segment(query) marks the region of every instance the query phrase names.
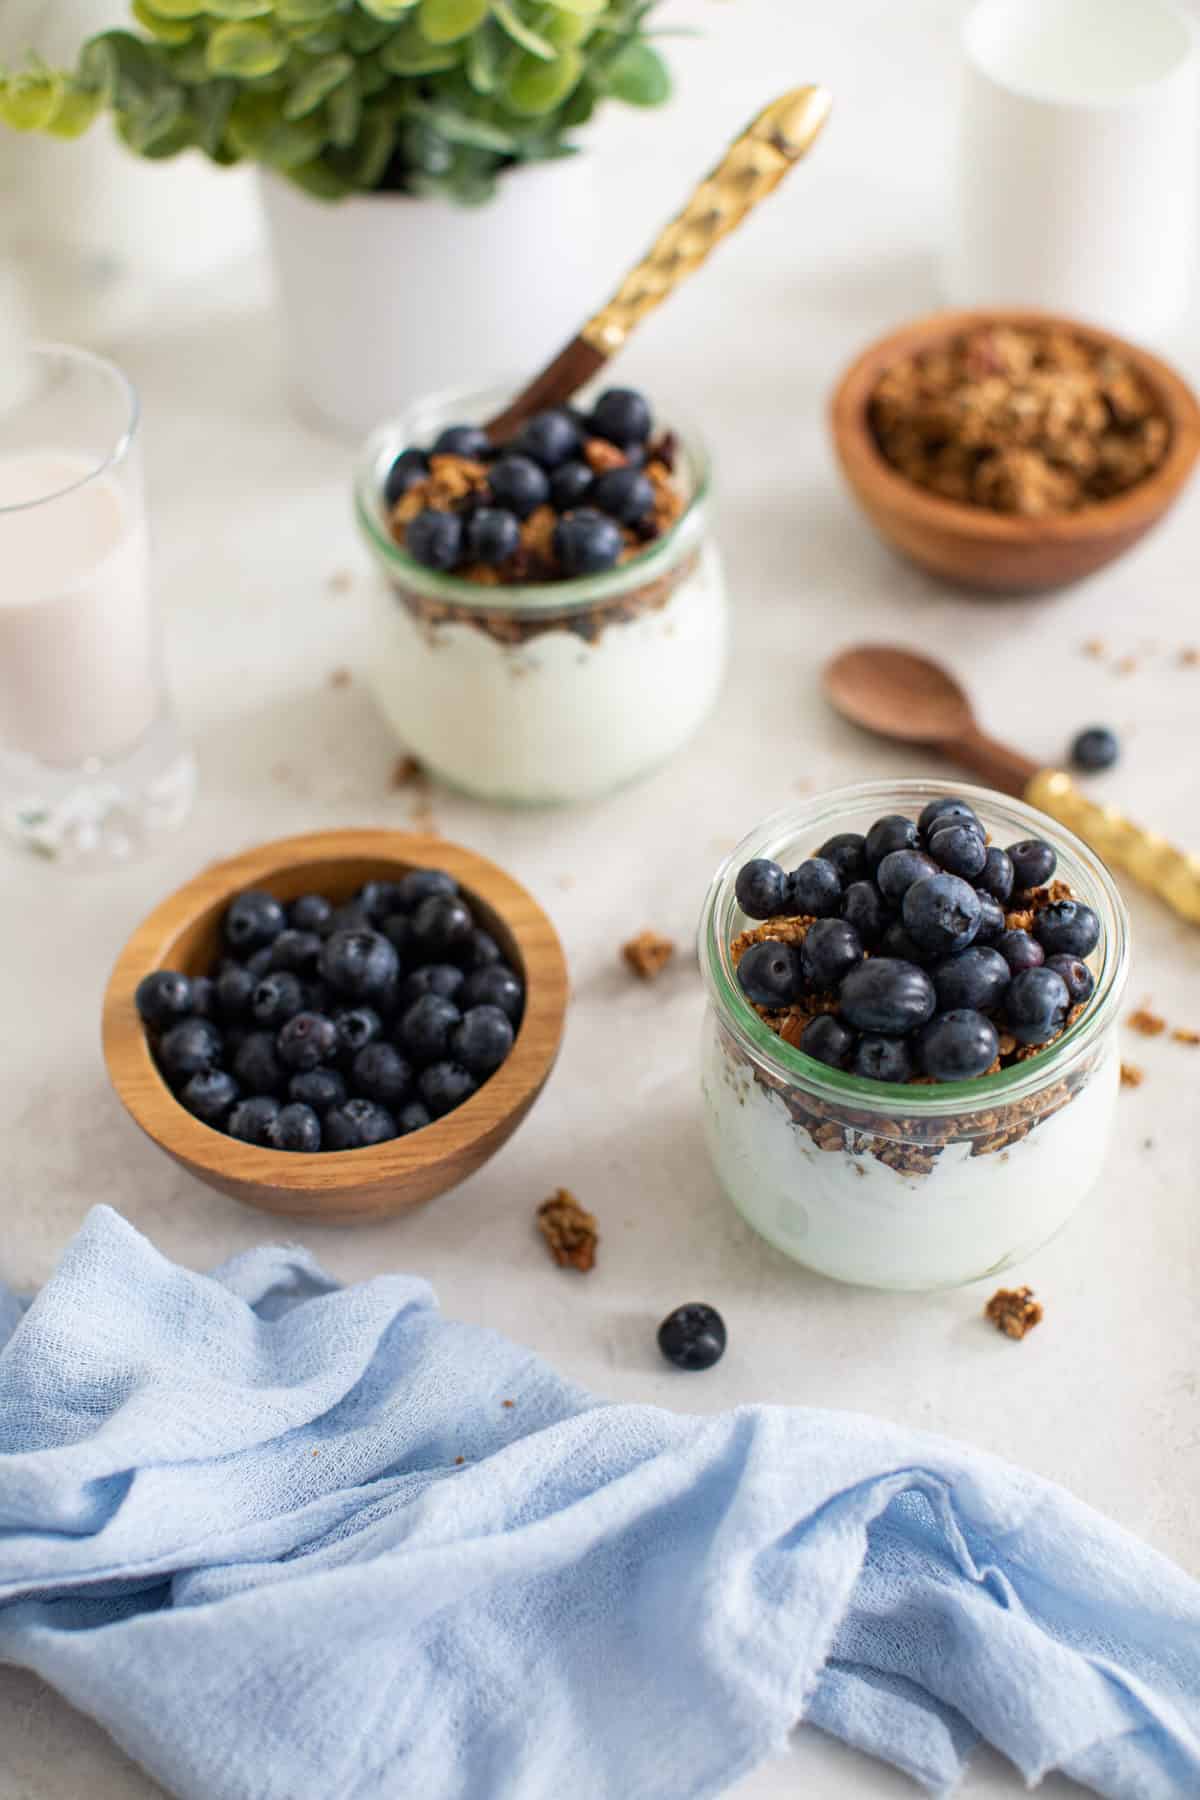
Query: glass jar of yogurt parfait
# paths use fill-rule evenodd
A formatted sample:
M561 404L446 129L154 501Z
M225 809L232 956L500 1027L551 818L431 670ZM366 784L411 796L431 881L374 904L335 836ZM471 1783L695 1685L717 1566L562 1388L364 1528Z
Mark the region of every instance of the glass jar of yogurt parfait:
M638 556L602 573L559 580L484 586L458 575L439 573L417 562L390 534L383 483L401 451L429 444L450 423L487 420L502 408L506 394L455 393L420 402L370 440L356 478L356 512L363 535L386 579L377 601L369 677L378 702L405 747L445 782L484 799L520 805L568 803L597 797L646 775L683 747L715 703L726 660L727 602L720 558L710 530L709 463L702 441L665 416L678 441L673 474L685 501L679 519Z
M747 1221L777 1248L822 1274L848 1282L891 1289L929 1290L988 1277L1030 1254L1060 1230L1095 1184L1104 1162L1119 1084L1116 1018L1128 967L1128 915L1110 874L1080 840L1022 802L979 789L923 780L849 786L769 819L748 836L722 865L711 886L702 920L701 953L709 999L702 1048L703 1113L708 1144L719 1182ZM739 933L760 923L741 912L734 890L738 872L752 858L768 858L792 870L838 832L864 832L884 814L916 816L929 801L953 795L968 800L997 846L1043 838L1057 851L1057 875L1100 919L1099 942L1086 960L1096 983L1088 1003L1055 1041L1000 1070L969 1081L891 1084L825 1065L778 1036L743 995L730 946Z

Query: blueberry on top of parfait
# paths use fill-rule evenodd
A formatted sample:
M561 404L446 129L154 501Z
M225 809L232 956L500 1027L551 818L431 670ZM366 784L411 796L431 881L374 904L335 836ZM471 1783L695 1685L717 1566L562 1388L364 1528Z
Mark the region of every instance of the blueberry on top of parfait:
M428 461L423 451L411 446L401 452L394 460L384 482L384 497L389 505L394 505L419 481L423 480L429 472Z
M554 530L554 549L567 576L578 576L603 572L615 566L624 547L624 541L618 524L592 507L587 507L563 514Z
M468 424L453 424L443 428L435 439L430 452L430 456L443 455L476 461L487 459L491 446L486 431L479 426Z
M426 508L409 521L404 536L405 548L415 561L435 571L445 573L453 570L460 560L463 544L463 522L457 514Z
M1034 889L1048 883L1054 875L1057 864L1057 857L1053 847L1043 840L1024 840L1008 847L1007 853L1013 868L1015 888L1022 891Z
M561 408L547 410L534 415L522 425L512 445L516 452L535 461L548 471L553 471L579 454L583 439L578 425L568 412Z
M838 912L842 898L842 882L833 864L819 857L813 857L802 863L790 875L788 884L789 910L795 914L812 916L818 918L833 916Z
M904 849L918 849L920 842L917 825L911 820L901 815L886 815L875 822L866 835L864 853L869 872L873 875L885 856L894 851Z
M590 419L590 426L594 434L619 446L644 443L649 437L652 429L652 418L649 407L643 395L636 390L625 388L613 388L602 393L594 404Z
M847 832L836 834L819 847L816 853L818 857L831 863L845 886L862 880L868 873L865 852L865 837L860 833Z

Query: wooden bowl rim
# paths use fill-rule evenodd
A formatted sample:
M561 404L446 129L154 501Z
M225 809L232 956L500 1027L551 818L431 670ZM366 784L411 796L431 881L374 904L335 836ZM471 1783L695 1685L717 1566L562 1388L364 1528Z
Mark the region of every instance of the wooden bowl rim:
M329 830L273 840L207 866L157 905L135 929L118 956L106 988L102 1012L102 1046L110 1081L125 1110L154 1143L205 1176L292 1193L322 1195L335 1205L337 1190L402 1187L407 1178L455 1161L496 1130L497 1119L523 1115L543 1087L561 1045L568 995L568 973L563 947L551 920L527 889L491 860L442 838L381 828ZM138 980L164 962L185 927L219 900L308 862L337 864L351 859L392 860L403 866L442 868L501 915L520 951L526 974L525 1011L509 1058L484 1085L490 1104L482 1117L475 1111L476 1094L453 1112L417 1132L368 1148L303 1155L245 1144L194 1118L170 1090L159 1072L132 999ZM545 939L535 943L521 909L527 909ZM236 1144L237 1171L230 1168L230 1144Z
M943 310L921 317L871 342L841 375L831 397L829 412L834 442L847 473L872 490L874 498L932 530L1008 547L1088 539L1140 529L1156 519L1184 485L1200 452L1200 400L1182 376L1153 353L1097 325L1035 307L999 307ZM1161 465L1149 476L1118 497L1065 513L1036 518L1003 514L933 494L908 480L883 457L867 421L868 402L880 375L897 361L963 332L988 325L1041 326L1064 331L1089 343L1116 350L1135 366L1157 392L1171 426L1171 444Z

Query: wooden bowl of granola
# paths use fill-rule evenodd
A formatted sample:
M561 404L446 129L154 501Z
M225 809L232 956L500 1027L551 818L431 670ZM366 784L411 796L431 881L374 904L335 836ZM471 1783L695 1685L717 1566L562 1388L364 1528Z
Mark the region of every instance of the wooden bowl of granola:
M911 323L869 345L842 376L832 397L830 419L836 455L851 490L884 540L919 566L968 589L997 594L1043 593L1076 582L1108 564L1141 538L1168 510L1187 482L1200 451L1200 401L1182 378L1154 355L1098 327L1030 308L946 311Z

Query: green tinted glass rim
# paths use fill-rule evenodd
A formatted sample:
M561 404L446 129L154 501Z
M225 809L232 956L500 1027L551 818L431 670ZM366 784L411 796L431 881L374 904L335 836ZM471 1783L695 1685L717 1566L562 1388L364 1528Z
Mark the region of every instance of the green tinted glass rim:
M899 1120L979 1111L1030 1096L1070 1070L1112 1023L1125 986L1129 964L1129 922L1126 907L1107 869L1079 838L1046 815L1016 798L967 784L912 779L866 782L829 791L809 808L786 807L761 822L728 854L714 876L705 901L700 926L701 961L706 987L717 1018L780 1082L830 1100L864 1107ZM1108 915L1101 918L1103 959L1096 974L1096 987L1083 1015L1046 1050L995 1075L964 1082L921 1085L882 1083L831 1068L785 1042L760 1019L738 985L721 923L739 868L779 836L804 832L810 811L824 838L838 829L826 815L833 809L848 815L876 803L882 811L913 809L913 817L932 798L961 797L985 812L999 804L1021 815L1030 832L1071 853L1103 896Z
M617 600L666 574L700 541L704 532L704 510L712 495L712 468L708 450L700 434L668 407L668 429L676 432L691 476L687 507L673 526L635 559L603 574L558 582L507 585L489 590L452 574L439 574L414 561L390 535L382 511L382 482L391 463L413 440L406 418L431 414L470 420L496 413L511 395L502 390L483 393L473 389L451 391L414 403L402 418L378 429L364 447L354 477L354 512L363 537L389 577L431 600L485 614L560 615Z

